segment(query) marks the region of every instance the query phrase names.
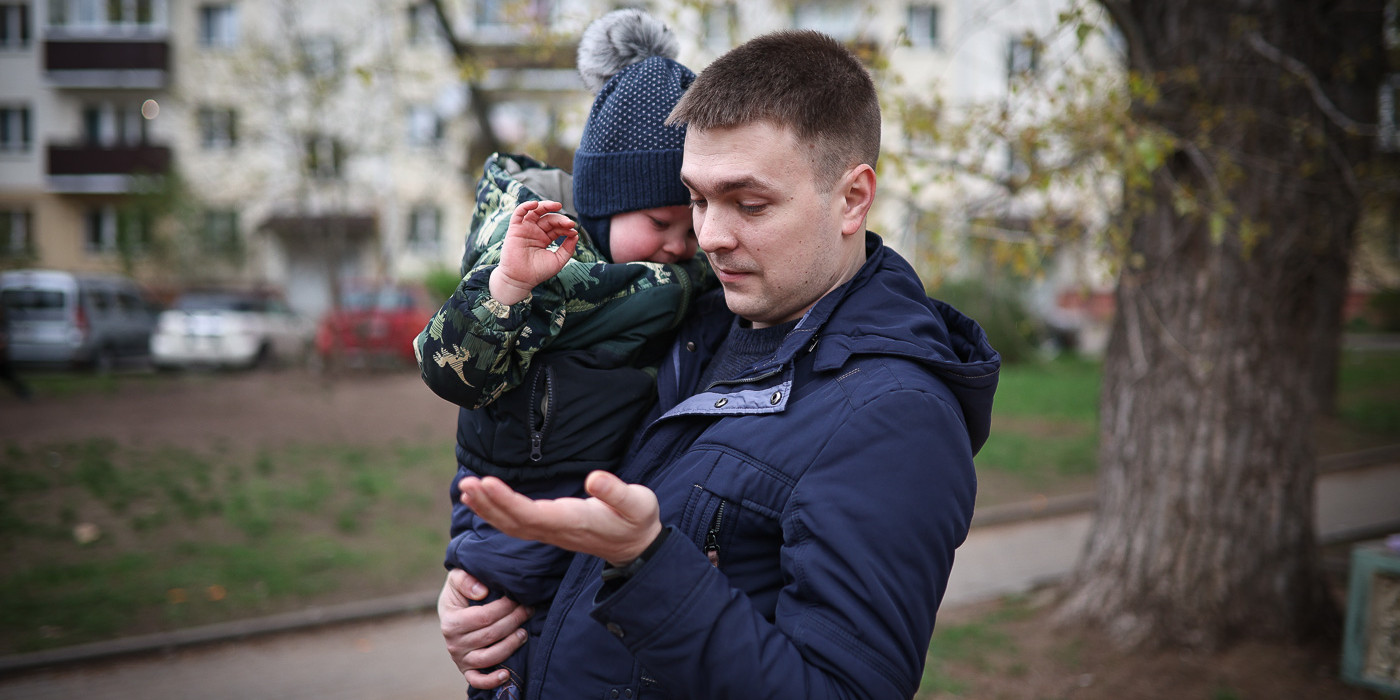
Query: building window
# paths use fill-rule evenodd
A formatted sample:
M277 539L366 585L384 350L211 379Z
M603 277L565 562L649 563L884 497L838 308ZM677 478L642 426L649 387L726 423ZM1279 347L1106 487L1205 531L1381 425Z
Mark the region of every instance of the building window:
M1041 43L1033 36L1028 34L1013 37L1008 40L1007 59L1008 78L1013 79L1034 76L1038 70L1041 50Z
M140 103L132 102L124 104L103 103L86 105L83 109L83 123L85 140L88 145L108 147L145 145L147 138L147 120L141 115Z
M732 1L712 5L706 5L702 10L702 15L704 31L704 43L707 48L716 51L726 50L734 45L734 34L737 27L737 9Z
M200 45L207 48L227 48L237 45L239 32L237 8L231 4L207 4L200 7L199 12L200 31L199 36Z
M89 254L102 255L115 253L118 249L117 220L115 209L111 207L95 207L88 210L86 216L85 249Z
M493 128L500 139L515 148L529 150L526 146L533 146L547 143L555 131L555 117L546 106L538 102L526 100L503 101L493 104L489 118Z
M14 258L19 257L28 257L33 253L32 220L32 213L27 210L20 210L0 209L0 257Z
M793 28L818 31L840 40L851 40L857 38L859 23L859 9L855 3L839 2L827 0L822 2L812 2L794 3L792 11Z
M340 140L320 135L312 135L305 140L305 170L313 179L324 180L338 179L342 176L345 154L344 147Z
M48 23L53 26L74 27L92 27L99 26L103 15L102 0L49 0L48 7Z
M119 209L113 206L91 207L86 214L85 250L91 255L111 255L123 251L129 254L138 255L143 253L149 248L153 226L151 214L146 210L135 208Z
M48 22L49 26L85 29L97 29L111 27L130 27L147 28L164 25L165 0L48 0Z
M437 253L440 249L440 213L437 207L430 205L421 205L410 211L407 241L408 247L412 250L425 253Z
M408 15L408 40L411 45L424 46L436 45L444 38L443 31L435 10L430 2L419 2L410 5L407 9Z
M440 143L444 134L444 121L430 105L411 105L408 110L408 140L410 145L417 146L433 146Z
M148 26L154 23L155 16L154 5L154 0L106 0L106 22L111 25L133 25Z
M940 8L936 5L910 5L908 9L908 18L907 33L911 46L919 48L935 48L940 46L939 31Z
M239 233L238 214L237 210L205 210L203 217L203 226L202 235L204 249L216 256L229 256L238 254L241 250L242 239Z
M325 36L307 37L302 44L302 63L305 74L314 78L329 78L338 74L341 61L340 50L337 43L333 37Z
M480 29L504 27L517 30L522 27L533 27L546 30L552 25L554 10L554 2L550 0L476 0L473 17L475 26Z
M32 122L31 113L29 107L13 106L0 107L0 153L24 153L30 151L32 144Z
M30 5L26 3L0 3L0 50L9 49L21 49L28 48L31 40L30 17Z
M201 147L206 150L228 150L237 145L237 125L236 112L231 109L224 109L204 107L199 109L197 116Z
M129 209L119 211L117 219L117 242L121 249L129 254L144 254L150 247L153 225L152 213L145 209Z

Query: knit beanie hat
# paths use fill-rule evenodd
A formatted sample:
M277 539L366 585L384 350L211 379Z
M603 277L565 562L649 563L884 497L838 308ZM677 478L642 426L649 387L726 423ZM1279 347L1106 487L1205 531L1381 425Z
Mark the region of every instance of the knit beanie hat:
M578 67L586 85L597 93L572 164L574 202L583 225L610 261L608 219L615 214L657 207L688 204L690 195L679 179L685 133L684 126L665 126L666 118L696 75L673 59L678 53L678 41L667 26L638 9L613 10L589 25L579 42Z

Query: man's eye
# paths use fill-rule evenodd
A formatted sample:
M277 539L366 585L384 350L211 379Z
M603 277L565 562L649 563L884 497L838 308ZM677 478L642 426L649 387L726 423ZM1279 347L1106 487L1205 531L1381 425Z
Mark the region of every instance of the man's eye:
M740 211L746 214L753 215L759 214L766 208L767 204L756 204L752 205L746 204L739 204L738 207Z
M692 198L689 203L692 208L704 209L707 204L706 200L702 199L698 199Z

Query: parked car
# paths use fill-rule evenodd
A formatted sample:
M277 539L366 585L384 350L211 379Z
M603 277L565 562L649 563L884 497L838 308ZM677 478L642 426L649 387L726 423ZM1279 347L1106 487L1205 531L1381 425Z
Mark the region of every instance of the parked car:
M64 271L28 269L0 272L0 303L4 304L9 324L9 351L11 360L18 364L84 367L106 372L122 361L147 358L158 309L134 280L122 276L73 273Z
M291 364L303 362L310 348L314 330L310 321L294 313L280 295L268 292L233 290L188 291L176 298L171 308L161 313L156 331L151 342L153 363L159 368L178 368L196 366L244 368L270 364Z
M416 364L413 341L441 305L429 300L426 290L419 286L406 284L386 284L382 285L356 285L344 291L340 308L326 313L318 325L315 344L318 357L325 366L362 366L386 364Z

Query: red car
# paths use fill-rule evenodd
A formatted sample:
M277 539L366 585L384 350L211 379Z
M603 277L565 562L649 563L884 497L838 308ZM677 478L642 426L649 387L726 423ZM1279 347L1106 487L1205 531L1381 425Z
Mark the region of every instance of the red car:
M402 284L352 287L343 292L341 307L324 315L318 326L315 341L317 355L325 366L417 365L412 342L438 308L429 301L426 290L418 286Z

